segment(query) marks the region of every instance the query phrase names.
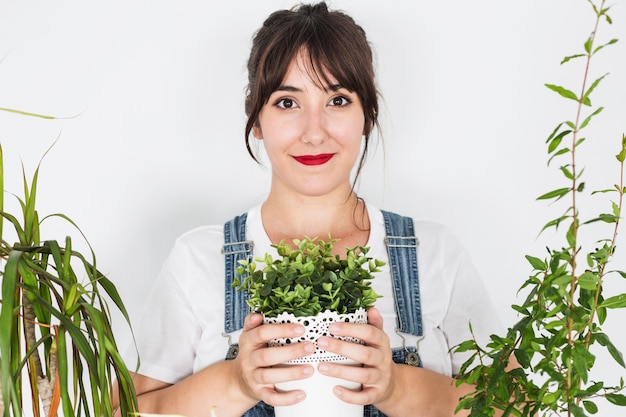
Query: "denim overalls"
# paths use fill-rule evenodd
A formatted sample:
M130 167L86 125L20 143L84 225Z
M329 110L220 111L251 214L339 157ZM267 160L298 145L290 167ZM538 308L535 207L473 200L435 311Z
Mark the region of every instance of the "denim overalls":
M386 232L385 243L387 247L398 323L397 332L423 336L418 274L417 255L418 240L415 236L412 219L382 210ZM245 316L251 312L246 301L246 291L240 292L231 286L238 260L252 257L253 242L245 240L245 224L247 215L243 214L232 219L224 225L224 241L223 252L225 257L225 334L242 329ZM416 347L403 346L391 350L394 362L417 366L422 366ZM274 417L274 408L260 401L256 406L247 411L242 417ZM386 416L370 404L364 407L364 417L384 417ZM238 344L230 344L225 360L235 359L238 352Z

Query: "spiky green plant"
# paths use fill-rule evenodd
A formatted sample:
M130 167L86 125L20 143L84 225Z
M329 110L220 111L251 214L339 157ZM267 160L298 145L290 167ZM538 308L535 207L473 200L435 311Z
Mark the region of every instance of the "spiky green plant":
M77 416L112 416L111 401L114 380L118 380L120 405L123 416L137 409L136 397L130 374L118 351L112 328L109 302L113 303L131 326L126 309L113 283L97 269L95 254L88 242L89 252L87 257L72 247L72 239L69 235L64 242L44 239L40 234L40 225L48 218L60 218L66 222L74 233L84 236L75 223L65 214L55 213L40 219L36 207L36 200L40 161L29 185L23 166L23 197L16 197L22 210L18 216L4 211L4 171L2 149L0 145L0 253L1 259L0 275L2 290L0 318L0 332L1 414L6 417L23 415L25 403L30 402L33 416L56 416L60 406L64 417ZM3 225L5 221L12 226L18 241L12 244L6 240Z

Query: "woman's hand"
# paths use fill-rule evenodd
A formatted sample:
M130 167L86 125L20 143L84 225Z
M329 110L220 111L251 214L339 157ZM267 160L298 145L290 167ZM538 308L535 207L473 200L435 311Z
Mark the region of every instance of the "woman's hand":
M329 328L329 332L335 336L347 336L361 339L366 345L343 341L330 337L320 337L317 343L321 348L344 356L363 364L362 367L349 366L333 363L322 363L318 365L319 372L325 375L344 379L362 384L362 391L353 391L341 386L335 387L334 393L345 402L360 404L376 404L389 398L394 388L394 371L395 365L392 359L389 338L383 330L383 322L382 317L376 308L370 308L368 312L368 324L340 323L333 323Z
M239 339L239 354L234 360L238 365L237 373L241 389L244 394L256 402L261 400L272 406L289 405L302 401L306 395L302 390L283 392L276 391L274 384L287 381L303 379L309 377L314 373L311 365L301 365L275 366L289 360L305 356L314 352L314 345L310 342L303 342L277 347L267 347L268 342L273 339L298 337L304 334L304 327L299 324L262 324L262 315L254 313L246 317L242 334Z

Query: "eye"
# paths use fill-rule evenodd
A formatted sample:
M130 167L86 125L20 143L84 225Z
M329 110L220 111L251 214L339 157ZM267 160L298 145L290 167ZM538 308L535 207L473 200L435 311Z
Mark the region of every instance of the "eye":
M280 108L287 109L295 108L297 106L296 105L295 101L289 98L282 98L276 102L276 106Z
M332 106L342 107L347 105L351 103L351 100L343 96L336 96L331 99L329 103Z

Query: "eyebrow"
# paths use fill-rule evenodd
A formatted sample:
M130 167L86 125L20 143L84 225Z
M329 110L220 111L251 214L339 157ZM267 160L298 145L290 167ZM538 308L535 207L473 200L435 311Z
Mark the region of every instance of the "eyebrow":
M275 91L297 92L299 92L303 91L299 88L294 87L289 85L281 85Z
M303 90L301 89L293 86L287 85L280 85L275 91L297 92L301 92ZM341 89L346 88L340 84L334 84L326 87L328 90L333 91L337 91Z

